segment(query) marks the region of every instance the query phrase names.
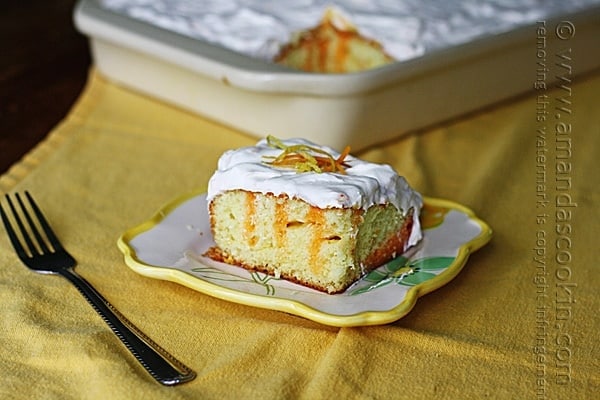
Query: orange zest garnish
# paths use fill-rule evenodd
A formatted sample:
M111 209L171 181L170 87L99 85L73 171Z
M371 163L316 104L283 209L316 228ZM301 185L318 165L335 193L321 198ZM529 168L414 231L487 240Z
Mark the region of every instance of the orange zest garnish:
M346 173L345 169L348 165L344 161L350 152L350 147L347 145L343 152L336 158L326 151L318 148L302 144L287 146L280 140L270 135L267 138L267 143L274 148L281 149L282 153L276 157L264 157L271 160L266 163L278 167L295 169L299 172L315 172L319 173L328 172Z

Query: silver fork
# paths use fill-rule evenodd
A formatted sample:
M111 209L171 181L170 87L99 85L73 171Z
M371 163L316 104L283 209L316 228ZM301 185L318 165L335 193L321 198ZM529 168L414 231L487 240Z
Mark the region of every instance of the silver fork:
M69 280L74 285L93 307L132 354L150 374L155 379L162 384L170 386L190 381L196 377L194 372L157 344L135 326L115 308L83 278L73 270L77 262L62 246L29 192L24 192L30 207L27 207L19 194L14 194L21 212L19 211L7 193L5 196L18 230L14 228L9 217L0 204L0 214L11 242L22 262L33 271L45 274L58 274ZM34 218L29 210L33 210Z

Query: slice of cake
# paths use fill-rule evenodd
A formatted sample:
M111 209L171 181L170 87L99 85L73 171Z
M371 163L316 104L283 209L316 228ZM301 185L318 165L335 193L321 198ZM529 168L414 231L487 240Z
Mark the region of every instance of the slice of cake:
M381 66L394 61L392 57L385 52L383 47L379 42L362 36L354 25L340 13L332 9L328 9L319 25L311 29L295 33L289 43L283 46L280 51L275 57L274 61L279 64L308 72L333 73L345 73L361 71Z
M213 259L286 279L328 293L342 292L366 273L402 253L421 239L419 215L423 199L388 165L370 163L351 156L348 147L343 153L300 139L279 140L269 136L255 145L225 152L218 161L218 168L209 181L207 196L211 228L216 245L205 254Z

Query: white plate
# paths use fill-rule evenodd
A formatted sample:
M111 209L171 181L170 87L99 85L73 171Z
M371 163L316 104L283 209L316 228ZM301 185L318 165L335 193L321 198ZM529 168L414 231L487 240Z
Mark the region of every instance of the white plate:
M176 282L203 293L226 300L247 305L282 311L332 326L354 326L384 324L396 321L411 310L419 297L448 283L459 273L471 253L486 244L490 240L492 232L488 225L463 206L446 200L426 198L421 220L424 230L424 238L418 246L370 273L341 294L330 295L260 273L217 262L201 255L214 244L209 225L205 193L195 192L174 199L149 220L123 234L118 241L119 248L124 253L126 264L141 275Z

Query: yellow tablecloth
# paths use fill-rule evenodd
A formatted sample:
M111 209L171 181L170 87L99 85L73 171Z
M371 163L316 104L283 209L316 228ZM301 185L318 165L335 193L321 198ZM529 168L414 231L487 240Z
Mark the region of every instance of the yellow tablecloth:
M141 277L126 266L115 242L121 233L145 220L172 198L205 185L223 150L255 143L255 139L108 83L93 70L84 93L64 121L32 152L0 179L1 192L32 191L65 245L79 261L77 270L143 331L199 373L194 381L175 387L164 387L154 382L71 285L65 279L34 274L21 265L3 232L0 236L0 288L1 319L0 398L129 399L326 398L587 399L600 397L598 275L600 119L600 74L579 79L566 88L541 91L356 154L368 160L390 163L422 193L459 202L471 208L495 230L492 241L472 256L459 276L442 288L421 298L410 314L390 325L336 329L283 313L225 302L173 283Z

